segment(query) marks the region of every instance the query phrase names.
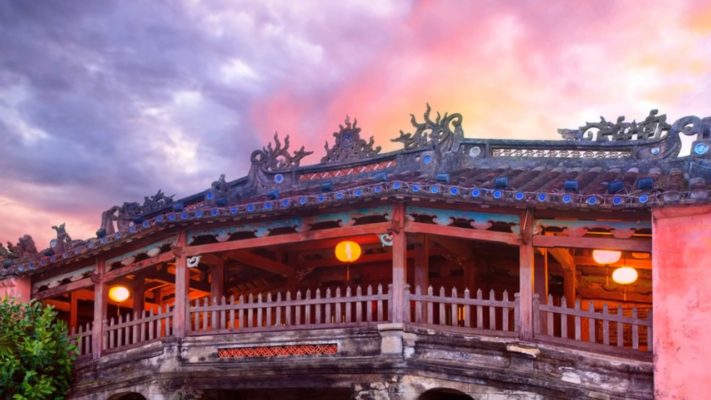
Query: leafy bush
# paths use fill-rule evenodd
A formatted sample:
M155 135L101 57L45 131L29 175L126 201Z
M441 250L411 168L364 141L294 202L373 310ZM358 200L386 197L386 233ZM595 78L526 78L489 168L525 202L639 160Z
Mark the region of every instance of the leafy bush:
M76 349L67 336L65 324L61 321L56 321L56 313L53 309L38 302L22 303L16 300L5 298L0 303L0 399L27 400L64 399L71 383L71 375Z

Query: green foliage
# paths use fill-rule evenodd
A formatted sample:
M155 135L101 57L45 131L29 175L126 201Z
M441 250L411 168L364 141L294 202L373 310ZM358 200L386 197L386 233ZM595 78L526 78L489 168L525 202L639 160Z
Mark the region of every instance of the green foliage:
M25 400L64 399L71 383L71 376L75 355L75 347L69 340L64 322L56 321L56 313L53 308L34 301L27 303L21 303L13 299L6 298L0 301L0 399Z

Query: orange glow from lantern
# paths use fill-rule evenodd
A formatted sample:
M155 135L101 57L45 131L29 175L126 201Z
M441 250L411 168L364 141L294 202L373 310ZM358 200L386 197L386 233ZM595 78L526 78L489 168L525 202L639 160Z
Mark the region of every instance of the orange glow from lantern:
M120 303L128 299L129 295L129 291L126 287L122 286L114 286L109 289L108 296L113 301Z
M593 250L592 255L596 263L603 265L607 265L612 264L620 260L621 256L621 252L614 250Z
M635 282L638 278L638 272L632 267L625 266L617 268L613 271L612 276L613 281L619 284L624 285L630 284Z
M335 255L338 260L345 263L351 263L357 261L360 257L362 253L361 247L357 242L346 240L338 243L335 248Z

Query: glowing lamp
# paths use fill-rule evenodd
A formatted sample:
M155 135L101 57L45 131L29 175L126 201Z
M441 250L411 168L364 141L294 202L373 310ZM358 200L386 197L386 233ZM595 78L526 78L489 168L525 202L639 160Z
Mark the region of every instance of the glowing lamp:
M108 296L113 301L120 303L128 299L129 295L129 291L126 287L122 286L114 286L109 289Z
M336 245L335 250L335 255L338 260L345 263L350 263L354 262L360 258L362 252L361 248L359 244L353 241L341 241Z
M593 250L592 255L596 263L603 265L607 265L612 264L620 260L621 256L621 252L614 250Z
M619 284L624 285L630 284L635 282L638 278L638 272L634 268L626 266L617 268L613 271L612 276L613 281Z

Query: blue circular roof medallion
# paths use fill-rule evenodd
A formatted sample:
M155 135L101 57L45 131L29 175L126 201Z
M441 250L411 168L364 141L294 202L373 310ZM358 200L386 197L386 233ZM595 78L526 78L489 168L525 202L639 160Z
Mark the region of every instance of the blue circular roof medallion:
M215 208L212 208L211 211L210 210L212 216L215 217L219 215L220 213L219 209Z
M360 197L362 194L362 189L360 188L358 188L353 191L353 195L356 197Z
M214 197L214 193L212 191L208 191L206 195L206 199L208 200L212 200Z
M285 208L289 206L290 204L290 200L287 198L281 200L281 207Z
M480 189L472 189L471 193L471 197L478 197L482 194L481 193Z
M275 177L273 178L275 183L280 184L284 181L284 176L281 174L277 174L273 176Z
M326 196L323 194L319 194L317 197L317 202L319 202L320 203L325 201L326 200Z
M168 215L168 220L171 221L175 221L176 219L176 215L172 213Z
M563 203L567 204L571 203L573 199L571 194L566 194L564 195L563 195L561 199L562 199Z
M400 189L402 187L402 183L398 181L397 181L392 184L392 188L396 190Z
M544 193L539 193L536 198L540 202L545 202L547 199L547 195Z
M382 186L380 185L376 185L373 189L374 192L376 193L380 193L382 190Z
M456 187L451 187L449 190L450 195L455 196L459 194L459 189Z
M303 196L299 198L299 203L300 205L304 205L308 202L308 198L304 196Z
M273 203L271 202L264 202L262 208L266 210L271 210L273 207Z
M618 196L614 196L612 200L613 205L620 205L624 202L623 201L622 197Z
M709 145L705 143L701 142L695 144L693 149L695 154L699 155L703 155L707 153L709 150Z
M643 194L639 196L639 202L643 204L646 204L649 200L649 196L647 194Z
M521 201L525 199L525 194L522 192L516 192L515 195L515 199L519 201Z
M337 200L343 200L345 196L343 192L337 192L335 196Z
M248 204L246 208L247 211L250 212L254 212L256 208L254 204Z
M593 205L597 204L598 201L596 197L594 196L590 196L586 199L586 203L589 205Z
M420 185L418 184L413 184L411 187L412 192L419 192L420 188Z
M440 192L440 187L438 185L434 185L430 187L430 189L431 193L436 194Z
M131 225L129 228L129 232L131 233L135 233L137 229L136 226L137 225Z
M199 218L203 216L203 210L197 209L199 210L196 210L194 214L196 218Z
M432 156L428 154L423 156L423 163L426 165L430 164L432 161Z
M189 217L189 213L187 211L183 211L181 214L181 219L188 219Z
M144 221L142 225L144 229L145 228L149 228L150 226L150 222L151 221L147 220L145 221Z
M160 223L164 221L164 215L158 215L155 220L156 220L156 222Z
M230 213L233 215L237 215L238 213L238 207L231 207L230 209Z
M503 195L502 191L498 190L494 190L492 193L492 197L495 199L501 199Z

